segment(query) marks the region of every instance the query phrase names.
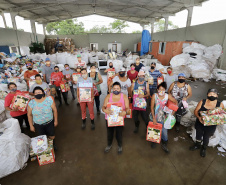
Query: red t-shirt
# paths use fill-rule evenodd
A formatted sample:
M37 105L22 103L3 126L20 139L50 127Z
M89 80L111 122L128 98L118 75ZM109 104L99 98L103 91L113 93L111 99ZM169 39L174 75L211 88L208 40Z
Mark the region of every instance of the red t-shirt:
M36 75L36 74L40 74L35 70L30 70L32 71L27 70L24 74L24 78L29 78ZM29 81L27 81L27 85L29 86Z
M133 80L137 78L138 72L136 70L135 73L132 74L130 70L127 72L127 76L131 81L132 84Z
M15 94L9 93L8 94L5 98L5 101L4 106L6 107L10 107L10 106L12 103L12 101L14 97L16 94L15 92ZM27 110L23 111L25 112L19 111L10 111L10 115L13 117L21 116L22 115L27 114ZM17 90L16 92L22 92L18 90Z
M59 87L62 80L63 77L64 79L63 73L61 72L55 73L57 72L53 72L51 75L51 83L56 86Z

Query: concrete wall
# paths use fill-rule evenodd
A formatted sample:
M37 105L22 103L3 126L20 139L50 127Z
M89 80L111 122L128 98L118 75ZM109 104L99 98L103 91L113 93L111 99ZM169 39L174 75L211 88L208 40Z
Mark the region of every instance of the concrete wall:
M188 27L189 28L182 28L174 30L170 30L163 32L152 33L152 40L155 41L195 41L199 42L204 45L209 46L216 44L220 44L223 48L223 54L220 59L220 63L219 67L223 69L226 69L226 20L222 20L224 21L219 21L200 25Z
M10 46L18 46L18 43L16 35L16 31L12 29L0 28L0 44L1 46L5 45ZM21 31L17 31L19 40L19 45L22 46L29 46L31 42L34 42L34 37L32 33ZM37 34L37 37L39 42L44 43L45 36L41 34Z
M116 41L117 43L121 43L122 45L122 51L126 49L133 52L134 50L134 44L135 44L141 41L141 34L137 34L117 33L105 33L101 34L97 33L89 33L91 34L81 35L47 35L46 38L55 38L60 37L58 38L63 38L67 37L72 39L75 44L76 47L90 47L90 43L98 43L98 50L102 50L104 48L106 51L108 48L108 43L112 43Z

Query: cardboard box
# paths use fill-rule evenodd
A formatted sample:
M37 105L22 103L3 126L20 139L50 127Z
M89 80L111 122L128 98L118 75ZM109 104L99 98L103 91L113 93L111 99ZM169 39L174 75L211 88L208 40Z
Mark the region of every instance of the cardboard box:
M77 82L79 77L81 77L81 73L73 73L72 76L73 82Z
M31 147L30 151L30 155L31 161L32 161L36 160L34 158L35 155L39 163L39 167L40 166L48 164L56 162L55 161L55 155L53 147L53 140L49 139L48 140L48 146L47 150L37 155L35 154L34 153Z
M111 77L114 77L115 75L115 69L108 69L107 75L107 79Z
M30 99L30 96L26 94L22 93L16 93L16 94L13 99L12 104L10 106L11 110L12 109L17 107L19 111L25 112L24 111L26 110L28 103Z
M148 124L147 129L146 140L149 141L157 143L160 143L161 141L162 128L162 124L158 123L155 125L154 126L153 122L149 122L149 126Z
M111 108L111 109L113 113L113 115L109 116L108 117L108 127L124 126L124 118L122 116L118 116L119 112L119 110L122 111L122 104L120 103L111 102L107 104L107 108ZM115 108L115 109L113 108L114 106Z
M64 92L68 92L70 90L70 86L69 86L68 82L61 82L60 85L61 91Z
M79 87L79 101L82 102L91 102L92 100L92 88L88 87Z
M160 77L158 77L157 80L157 85L162 84L160 83L164 82L164 77L162 76Z

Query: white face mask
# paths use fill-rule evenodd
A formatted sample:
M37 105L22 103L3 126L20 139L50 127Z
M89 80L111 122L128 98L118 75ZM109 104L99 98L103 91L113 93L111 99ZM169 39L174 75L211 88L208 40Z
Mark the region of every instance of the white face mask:
M164 96L165 95L165 91L158 91L158 93L160 96Z
M86 79L84 78L87 78L88 75L87 74L83 74L82 77L82 78Z

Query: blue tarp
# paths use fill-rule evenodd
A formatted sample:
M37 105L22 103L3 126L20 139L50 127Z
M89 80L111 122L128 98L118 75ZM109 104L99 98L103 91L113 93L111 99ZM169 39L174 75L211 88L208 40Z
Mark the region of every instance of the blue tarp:
M142 34L141 45L141 49L140 56L141 56L149 52L149 43L151 40L151 35L149 31L147 30L143 30Z

